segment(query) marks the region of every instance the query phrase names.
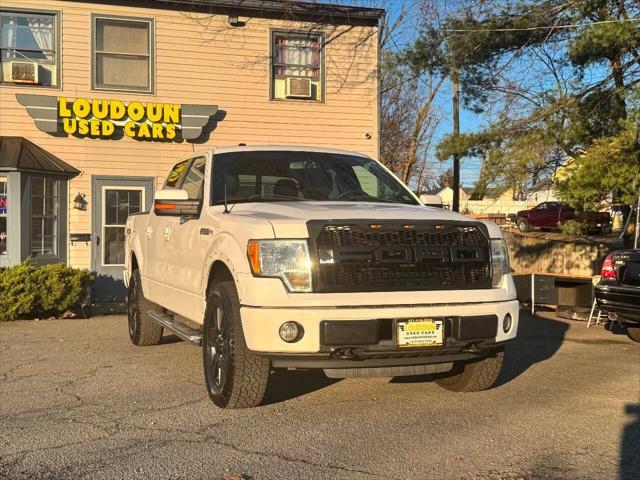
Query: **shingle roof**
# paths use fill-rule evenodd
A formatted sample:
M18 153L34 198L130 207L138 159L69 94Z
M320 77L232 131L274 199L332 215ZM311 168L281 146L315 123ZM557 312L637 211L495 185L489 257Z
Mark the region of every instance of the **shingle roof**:
M80 171L42 148L23 137L4 136L0 136L0 170L23 171L48 173L71 177L78 175Z

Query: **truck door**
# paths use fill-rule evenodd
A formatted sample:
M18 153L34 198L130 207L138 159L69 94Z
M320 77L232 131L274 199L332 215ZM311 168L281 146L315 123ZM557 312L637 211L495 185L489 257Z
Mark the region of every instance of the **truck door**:
M143 290L147 299L166 307L167 263L167 245L170 240L170 226L172 217L160 216L156 215L151 208L146 229L143 233L146 237L146 257L142 270ZM180 188L190 165L191 159L182 159L173 166L163 185L163 189Z
M205 192L207 169L207 159L204 155L194 158L182 184L181 188L187 191L190 199L198 199L201 203L200 218L165 217L167 222L166 227L169 232L170 240L166 242L166 278L170 279L166 285L165 305L168 309L180 315L196 321L201 321L202 308L204 304L203 279L204 264L213 238L213 231L211 221L202 222L201 218L205 215L204 211L209 200L209 192Z
M545 220L546 222L547 208L547 203L545 202L538 205L530 211L529 216L529 222L530 226L539 228L540 227L545 227L546 225Z
M548 228L557 228L559 223L561 223L561 215L562 211L558 203L552 202L547 202L547 214L544 219L543 225L541 226Z

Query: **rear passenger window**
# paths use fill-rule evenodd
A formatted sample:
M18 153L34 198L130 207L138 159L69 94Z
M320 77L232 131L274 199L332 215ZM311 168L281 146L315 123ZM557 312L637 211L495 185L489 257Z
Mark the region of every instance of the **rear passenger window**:
M187 159L176 163L170 172L164 184L164 188L178 188L180 182L186 171L190 163L191 159Z

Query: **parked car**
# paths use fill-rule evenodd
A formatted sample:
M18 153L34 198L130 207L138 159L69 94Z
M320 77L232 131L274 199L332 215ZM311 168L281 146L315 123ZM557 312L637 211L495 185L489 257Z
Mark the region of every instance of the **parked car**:
M205 382L211 401L223 408L251 407L261 403L272 368L321 369L331 378L438 374L437 384L451 391L478 391L492 387L502 367L504 344L516 336L519 306L500 227L444 210L424 208L416 196L379 162L357 153L317 148L239 146L194 154L179 161L169 173L163 188L156 193L152 212L130 216L126 224L126 270L130 340L136 345L159 344L164 328L202 347Z
M606 258L601 269L601 279L595 288L596 301L599 309L608 316L609 320L618 321L624 325L628 336L635 342L640 342L640 249L612 251Z
M516 223L520 231L525 232L533 228L550 229L555 229L564 223L569 220L575 220L586 225L588 232L600 232L611 228L611 220L609 212L578 212L566 203L558 202L543 202L532 209L526 210L518 211L516 215Z

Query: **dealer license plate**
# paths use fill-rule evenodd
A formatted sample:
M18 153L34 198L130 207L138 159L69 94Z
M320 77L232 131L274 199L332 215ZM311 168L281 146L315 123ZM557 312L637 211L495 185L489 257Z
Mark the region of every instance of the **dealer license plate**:
M428 318L417 318L419 319L397 320L397 345L401 348L440 346L444 344L444 331L443 320L436 320Z

